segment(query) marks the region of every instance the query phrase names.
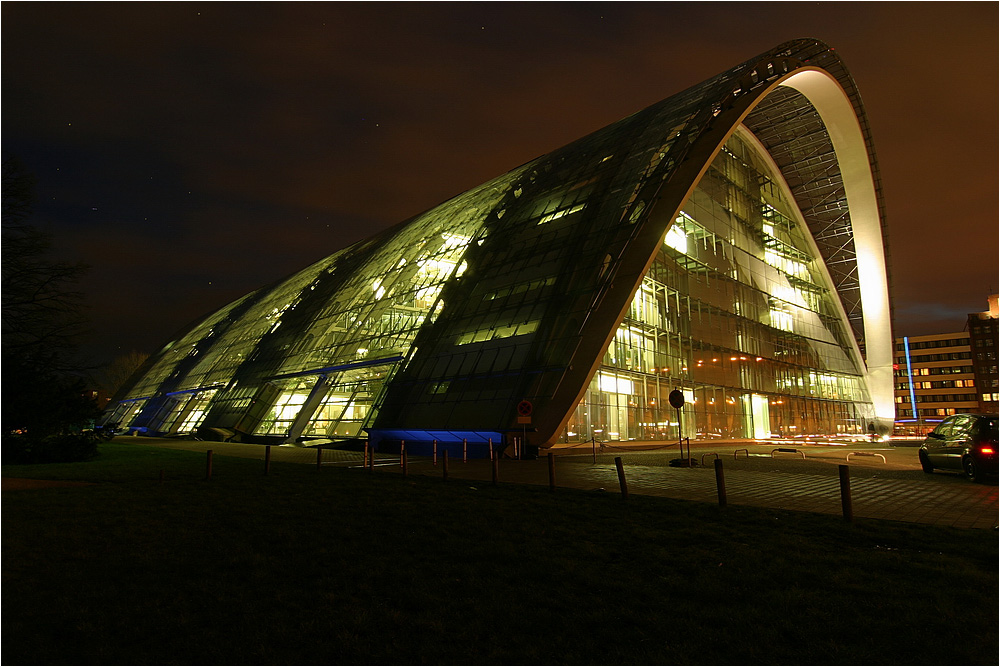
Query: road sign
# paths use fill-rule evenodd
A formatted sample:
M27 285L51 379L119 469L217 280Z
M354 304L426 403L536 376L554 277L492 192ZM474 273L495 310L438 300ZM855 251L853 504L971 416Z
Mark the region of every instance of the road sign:
M668 397L669 404L676 409L681 409L684 405L685 400L683 394L680 390L674 389L676 390L671 391Z
M533 406L531 402L526 400L522 400L517 406L517 411L518 415L524 417L530 417L533 411Z

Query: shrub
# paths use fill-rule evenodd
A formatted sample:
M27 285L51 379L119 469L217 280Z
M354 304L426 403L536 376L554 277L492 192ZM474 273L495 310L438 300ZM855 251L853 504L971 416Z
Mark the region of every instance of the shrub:
M29 434L6 434L3 439L3 463L8 464L77 462L92 459L98 454L98 436L92 431L49 435L40 437L33 437Z

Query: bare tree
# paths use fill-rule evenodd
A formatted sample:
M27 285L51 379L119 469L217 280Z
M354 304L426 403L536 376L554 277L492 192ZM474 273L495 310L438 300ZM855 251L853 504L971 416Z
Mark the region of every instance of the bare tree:
M118 356L103 369L103 385L109 396L114 395L145 362L150 356L146 353L133 350L125 354Z
M34 179L15 158L3 161L2 263L2 340L4 363L22 363L37 370L60 371L74 370L71 358L76 349L76 340L86 323L82 312L82 295L75 286L87 268L84 264L55 261L47 257L52 245L51 237L26 222L32 211L31 207Z
M2 338L2 431L6 461L10 452L20 459L59 458L64 454L40 453L48 436L61 437L75 453L64 455L70 457L87 455L93 448L84 440L84 449L77 448L73 438L87 421L97 415L96 404L85 396L81 368L74 361L76 342L85 322L82 312L82 296L75 286L86 266L53 260L47 256L51 248L51 237L27 222L30 215L34 179L17 160L3 161L2 260Z

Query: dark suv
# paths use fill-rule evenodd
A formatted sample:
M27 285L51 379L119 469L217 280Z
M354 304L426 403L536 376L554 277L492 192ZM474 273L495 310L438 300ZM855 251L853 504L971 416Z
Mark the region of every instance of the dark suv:
M924 472L931 473L937 468L962 471L968 478L977 482L985 482L988 476L996 476L998 472L997 446L998 440L998 415L958 414L949 417L940 423L926 438L919 450L919 459Z

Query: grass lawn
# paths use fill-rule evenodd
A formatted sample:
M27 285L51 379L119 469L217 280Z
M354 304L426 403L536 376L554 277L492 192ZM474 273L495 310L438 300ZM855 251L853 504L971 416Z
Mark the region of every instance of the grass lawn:
M215 456L213 479L204 480L204 454L109 442L92 463L2 467L3 477L94 481L95 485L2 493L3 662L14 664L998 664L997 533L865 520L852 525L837 517L708 505L658 498L562 490L400 476L394 467L375 471L274 463L265 478L261 461Z

